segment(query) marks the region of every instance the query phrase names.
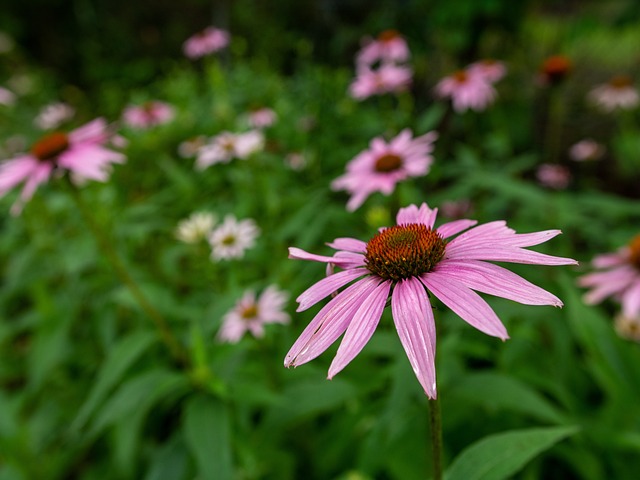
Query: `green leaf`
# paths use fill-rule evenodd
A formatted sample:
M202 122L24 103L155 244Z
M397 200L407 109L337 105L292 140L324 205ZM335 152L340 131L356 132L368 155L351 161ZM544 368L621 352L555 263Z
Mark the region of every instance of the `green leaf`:
M103 364L91 391L88 397L83 404L72 424L72 429L77 429L82 427L95 410L101 401L102 402L109 392L118 382L127 370L144 352L153 342L156 338L154 333L147 331L141 331L132 334L124 338L111 350L109 355Z
M195 458L198 469L197 477L206 480L229 480L233 478L233 470L231 446L231 433L229 413L227 406L219 400L209 396L199 395L189 399L184 410L183 423L183 431L186 442Z
M541 452L549 448L564 438L577 432L578 427L564 427L538 428L512 431L488 436L467 448L459 454L445 473L445 480L499 480L508 478L520 470L528 462Z

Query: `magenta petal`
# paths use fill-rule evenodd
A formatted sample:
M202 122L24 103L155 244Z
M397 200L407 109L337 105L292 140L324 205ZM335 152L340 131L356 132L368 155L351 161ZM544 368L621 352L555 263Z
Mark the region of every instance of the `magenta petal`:
M357 239L349 238L336 238L332 243L328 243L327 245L337 250L343 250L351 252L361 253L365 253L367 244L363 241Z
M504 326L490 306L477 294L450 276L433 271L420 277L425 286L450 309L471 325L486 334L505 340L509 337Z
M372 277L367 277L348 287L323 307L305 329L286 355L284 363L286 367L297 366L305 363L315 358L325 351L346 329L355 313L364 301L377 286L379 279Z
M453 245L454 240L446 247L445 258L453 260L475 260L498 261L527 264L552 265L562 265L579 264L576 260L569 258L553 256L516 247L507 246L503 246L498 243L494 245L483 245L479 246L469 245Z
M358 269L352 269L339 272L324 278L310 287L299 296L296 300L299 304L297 311L304 311L348 283L370 272L365 269L360 268Z
M391 305L394 322L401 341L414 372L426 394L430 398L436 398L436 373L435 366L436 332L433 314L424 286L415 277L397 283L392 294Z
M530 305L551 305L560 307L564 304L554 295L531 283L514 273L502 267L485 262L472 260L459 262L446 260L438 264L435 271L452 277L471 289Z
M639 279L634 283L626 290L622 296L621 301L623 308L623 314L628 317L632 318L636 318L640 313L640 279Z
M437 231L443 238L447 238L452 236L477 224L477 221L473 220L461 219L444 224L437 229Z
M411 224L423 224L430 228L434 225L437 214L437 208L432 210L428 207L426 203L422 203L419 209L415 204L399 210L396 217L396 221L398 225Z
M328 378L331 379L345 367L362 349L372 336L382 315L389 294L390 286L390 282L384 281L365 297L350 323L334 359L329 367Z
M289 259L297 259L315 261L325 263L331 263L335 264L340 267L353 263L352 261L344 260L335 257L323 256L309 253L301 249L294 247L289 247Z

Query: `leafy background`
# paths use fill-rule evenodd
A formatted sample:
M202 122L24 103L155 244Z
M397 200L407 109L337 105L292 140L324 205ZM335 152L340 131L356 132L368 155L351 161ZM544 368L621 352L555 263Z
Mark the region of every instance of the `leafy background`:
M513 270L562 298L565 308L529 307L499 299L489 299L512 336L504 343L480 334L441 306L437 308L439 393L442 399L445 457L449 478L632 479L640 468L640 353L638 344L619 338L612 327L618 304L585 306L575 281L595 254L616 250L637 234L640 217L640 147L637 111L604 116L584 101L588 90L617 73L639 74L640 10L634 1L368 1L360 0L183 2L33 1L4 6L0 28L15 40L15 49L0 55L0 82L20 94L15 107L0 107L0 137L6 155L17 136L28 145L40 136L31 121L44 104L61 99L77 108L77 125L100 115L116 122L126 104L161 98L178 108L174 122L146 131L120 129L128 140L126 164L116 167L108 184L88 184L79 194L152 304L163 314L190 355L186 365L173 361L129 290L118 279L63 182L55 181L40 189L19 218L8 214L15 192L0 201L0 267L0 479L191 479L421 479L430 473L428 403L409 366L388 312L365 350L336 379L326 382L326 372L336 346L309 364L290 370L282 368L283 356L318 309L296 314L293 298L325 274L321 266L286 259L289 245L328 254L325 242L341 235L369 239L380 225L390 225L398 207L414 203L469 199L480 223L504 218L519 232L561 228L564 234L539 250L580 260L579 268L513 266ZM357 213L345 212L346 196L328 186L375 135L391 137L405 127L419 134L438 128L440 134L430 175L400 184L392 197L373 195ZM360 39L390 27L399 29L409 41L415 77L409 92L357 102L346 95ZM195 172L192 160L179 158L176 147L187 138L241 128L241 115L257 102L275 109L280 120L266 132L268 148L248 159ZM255 219L262 232L256 247L240 260L212 264L206 246L180 244L173 234L178 221L201 210ZM455 115L431 94L436 81L453 70L484 56L504 60L510 74L498 85L499 101L486 112ZM222 317L248 288L260 290L273 283L291 293L289 326L270 325L263 340L247 337L234 346L215 341ZM180 54L183 39L212 22L232 31L230 50L204 62L190 62ZM542 88L534 81L541 61L561 52L576 65L566 82L554 90ZM536 183L534 170L543 162L557 162L572 170L572 184L559 192ZM567 148L586 136L606 144L608 154L598 162L579 164L568 160ZM291 151L303 154L308 164L298 172L282 161Z

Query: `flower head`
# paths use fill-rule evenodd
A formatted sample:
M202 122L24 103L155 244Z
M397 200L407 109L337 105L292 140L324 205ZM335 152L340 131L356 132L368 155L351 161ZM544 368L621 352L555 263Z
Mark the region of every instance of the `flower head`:
M565 166L556 164L541 164L536 171L536 176L540 184L548 188L559 190L567 188L571 180L571 175L569 170Z
M209 26L200 32L196 33L185 41L183 45L183 51L186 57L192 59L196 59L216 52L224 48L229 44L230 36L227 31L211 26Z
M222 224L215 228L209 235L209 242L212 248L211 259L216 261L242 257L247 249L251 248L255 245L255 241L259 234L260 230L252 219L247 219L238 221L233 215L227 215Z
M569 58L563 55L555 55L545 59L540 67L541 82L546 85L554 85L559 83L566 78L573 68L573 63Z
M12 92L6 88L0 87L0 105L11 106L15 104L16 99L16 95Z
M55 170L68 171L78 181L91 180L104 182L109 178L111 163L123 163L125 158L121 153L105 148L105 144L112 138L104 119L97 119L68 133L58 132L49 133L32 145L30 152L10 159L0 165L0 196L4 196L7 192L19 184L24 183L20 197L12 208L12 214L18 214L24 205L32 196L39 185L47 181Z
M352 196L347 204L347 210L353 211L360 207L369 195L377 191L387 195L392 193L397 183L411 177L423 176L427 174L434 158L429 154L433 151L433 144L438 136L435 131L412 139L412 133L409 129L405 129L388 143L379 136L370 141L370 148L360 153L348 163L346 173L333 181L331 187L335 190L345 190Z
M608 83L596 87L589 92L588 98L592 103L605 112L611 112L615 110L634 109L640 102L640 96L637 89L633 86L633 82L631 78L625 75L614 76Z
M57 128L62 124L73 117L75 113L74 109L66 103L59 102L49 104L42 108L37 116L34 120L34 124L39 128L43 130L48 130Z
M200 149L202 147L206 144L207 138L203 135L197 135L181 142L178 147L178 153L180 157L185 158L190 158L196 156Z
M622 313L625 317L632 318L640 317L640 235L636 235L627 246L623 247L616 252L596 256L592 261L592 265L597 271L580 277L578 281L580 286L591 289L583 296L586 304L596 304L601 302L606 298L610 297L622 304Z
M214 137L206 144L201 147L198 152L196 162L196 168L202 170L216 163L229 163L233 158L244 159L248 158L251 154L260 150L264 147L264 134L259 130L251 130L244 133L234 133L225 131Z
M472 75L478 75L483 77L490 83L494 83L502 79L506 74L507 70L504 63L493 59L483 59L471 64L467 67L467 71Z
M615 318L615 324L614 322L615 329L619 336L625 339L640 343L640 316L632 317L628 317L622 314L618 314Z
M216 218L212 213L204 212L195 212L186 219L179 221L175 234L180 241L187 243L196 243L208 238L216 222Z
M150 101L140 105L133 105L126 107L123 113L123 119L125 123L131 127L141 129L146 129L155 126L164 124L170 121L174 118L175 114L174 108L170 105L164 102L158 101Z
M400 33L395 30L385 30L379 34L376 39L367 39L365 44L361 50L356 54L356 64L369 66L379 61L384 63L397 62L404 62L408 60L410 56L410 52L407 43Z
M274 285L269 285L257 299L254 291L246 291L241 299L236 303L235 307L226 314L223 319L223 324L217 338L223 342L236 343L242 338L247 331L257 338L264 337L264 325L271 323L287 324L291 317L283 310L289 298L289 293L280 290Z
M249 125L253 128L264 128L268 127L272 125L276 122L277 118L277 114L270 108L263 107L261 108L252 109L248 114L248 121Z
M303 311L340 289L347 286L323 307L294 344L285 358L285 367L298 366L316 358L344 333L344 337L328 372L329 379L335 376L361 351L375 330L390 295L392 316L401 341L418 380L429 397L436 398L435 356L436 350L436 333L429 293L436 297L468 323L486 334L506 340L508 336L506 329L490 306L473 290L526 304L563 306L557 297L504 268L487 262L492 261L547 265L576 264L575 260L538 253L524 248L543 243L561 233L558 229L519 235L502 221L496 221L475 227L449 240L453 236L475 225L473 220L457 220L434 228L437 210L422 204L419 208L413 204L397 213L397 225L382 230L367 242L351 238L338 238L327 245L338 251L332 256L315 255L293 247L288 250L290 258L315 261L335 265L343 270L338 273L331 274L308 289L297 298L298 311Z
M487 108L496 99L496 92L495 90L484 74L468 70L460 70L442 79L435 87L435 91L436 95L442 98L451 98L454 110L458 112L463 112L469 109L481 111Z
M606 150L605 146L591 139L584 139L571 146L569 150L569 157L576 162L599 160L605 154Z
M349 92L352 97L358 100L362 100L374 95L379 95L387 93L395 93L406 90L411 82L413 72L410 67L391 64L383 64L376 71L366 66L359 66L357 70L357 75L349 87Z

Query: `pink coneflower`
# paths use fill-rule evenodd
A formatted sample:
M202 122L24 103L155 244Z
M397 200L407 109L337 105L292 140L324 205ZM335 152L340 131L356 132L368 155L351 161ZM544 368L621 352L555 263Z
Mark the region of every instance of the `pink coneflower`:
M205 145L207 141L207 137L203 135L199 135L188 139L180 143L178 147L178 155L183 158L191 158L196 156L200 149Z
M230 36L227 31L211 26L209 26L200 32L196 33L184 42L183 47L183 51L185 56L191 59L196 59L216 52L224 48L229 44Z
M264 134L259 130L253 130L242 133L222 132L213 138L206 144L199 149L196 161L196 168L200 170L204 169L216 163L229 163L233 158L244 159L248 158L252 154L264 148Z
M433 144L437 138L437 132L431 132L413 139L411 130L405 129L388 143L381 137L377 137L371 140L369 149L360 153L347 164L346 173L333 181L330 187L334 190L346 190L351 196L347 204L347 210L353 211L360 207L369 195L377 191L387 195L393 192L397 183L411 177L423 176L427 174L434 158L429 154L433 151Z
M45 130L55 129L65 122L71 119L75 115L75 110L67 104L62 102L57 102L46 105L42 108L37 116L34 120L34 124L39 128Z
M209 236L209 242L212 248L211 258L215 261L237 258L241 258L246 250L251 248L255 245L255 241L259 234L260 230L252 219L246 219L238 221L233 215L227 215L222 224L215 228Z
M457 112L463 112L469 109L480 111L486 109L495 99L497 94L492 85L481 75L477 74L473 74L466 70L460 70L451 75L444 78L435 86L435 91L436 95L442 98L451 98L454 110Z
M295 171L299 171L305 168L307 164L307 158L302 153L298 152L291 152L285 156L284 160L285 164L290 168Z
M588 304L597 304L610 296L622 304L623 315L630 318L640 317L640 235L638 235L626 246L618 250L618 252L599 255L593 259L592 266L599 271L582 276L578 281L580 286L592 289L584 295L584 301Z
M271 323L287 324L290 320L289 316L284 310L289 297L288 293L278 289L274 284L265 289L257 299L254 291L246 291L235 307L224 316L222 326L218 336L218 340L230 343L237 343L247 331L257 338L262 338L264 334L264 325Z
M387 93L395 93L403 91L407 89L411 82L412 76L412 71L410 67L393 65L394 64L385 64L380 66L376 71L364 66L357 67L357 75L349 87L349 92L352 97L358 100L362 100L373 95L379 95Z
M472 75L477 75L483 77L488 83L494 83L502 79L506 74L507 69L504 63L493 59L484 59L470 64L467 68L468 73Z
M175 115L175 111L173 107L165 102L157 101L150 101L140 105L133 105L126 107L123 113L123 121L128 125L134 128L144 129L167 123L173 119Z
M569 157L576 162L599 160L605 154L606 150L605 146L591 139L584 139L571 146L569 150Z
M608 83L598 86L591 91L588 96L589 100L605 112L611 112L618 109L632 109L637 107L640 102L640 96L637 89L633 85L632 79L624 75L620 75L612 78Z
M546 58L540 67L540 82L545 85L556 85L563 81L573 69L573 63L569 58L563 55L556 55Z
M43 137L31 147L31 152L6 161L0 165L0 196L4 196L7 192L19 184L25 182L19 200L12 207L12 214L19 214L24 204L30 199L39 185L47 181L52 175L55 170L69 171L77 180L87 180L106 181L109 175L111 164L124 162L125 157L121 154L108 149L104 145L111 139L111 134L107 129L107 125L105 119L97 119L68 133L58 132L51 133Z
M367 242L351 238L338 238L328 245L338 251L331 257L312 254L297 248L289 248L289 258L316 261L334 265L344 270L330 275L309 288L298 297L298 311L303 311L350 283L320 310L286 355L285 367L298 366L316 358L344 333L344 337L328 372L329 379L335 376L360 352L375 330L390 295L392 316L402 344L415 373L427 396L436 398L436 374L435 370L436 330L429 293L436 297L468 323L484 333L506 340L508 336L506 329L490 306L473 290L526 304L563 306L557 297L502 267L486 262L492 261L547 265L577 264L575 260L538 253L523 248L543 243L559 234L559 229L518 235L501 220L475 227L451 240L445 240L477 224L471 220L456 220L434 229L437 210L422 204L420 208L414 205L401 209L397 215L397 225L382 230Z
M16 95L12 92L6 88L0 87L0 105L11 106L15 104L16 99Z
M264 107L251 110L248 114L248 121L249 125L253 128L264 128L268 127L272 125L276 122L277 118L277 114L273 110L269 108Z
M403 62L409 59L410 53L407 43L400 33L395 30L385 30L378 35L377 39L369 39L365 40L366 44L363 47L356 55L356 64L369 66L378 61L388 63L399 62Z
M569 171L565 166L554 164L541 164L536 171L536 176L539 183L544 187L560 190L567 188L571 179L571 175Z

